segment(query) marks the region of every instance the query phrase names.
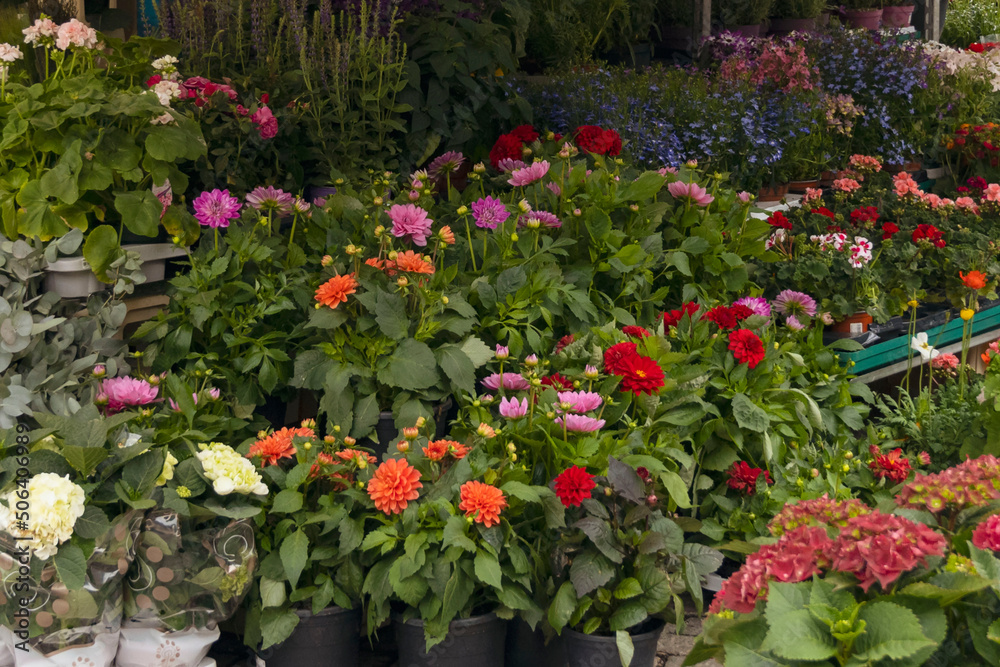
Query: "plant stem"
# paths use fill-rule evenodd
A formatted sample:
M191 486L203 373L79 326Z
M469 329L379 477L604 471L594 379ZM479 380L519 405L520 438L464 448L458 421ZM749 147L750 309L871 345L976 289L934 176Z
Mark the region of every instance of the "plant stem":
M467 214L464 218L467 235L467 238L469 243L470 255L472 263L473 271L477 271L476 261L475 259L470 227L469 223ZM484 259L485 262L485 256Z

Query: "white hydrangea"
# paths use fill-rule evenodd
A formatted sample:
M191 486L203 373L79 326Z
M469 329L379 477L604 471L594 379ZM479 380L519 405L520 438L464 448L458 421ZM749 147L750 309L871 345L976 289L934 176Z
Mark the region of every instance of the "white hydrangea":
M227 495L233 492L247 494L265 495L269 492L267 487L251 462L239 454L232 448L221 443L214 442L207 445L203 444L199 445L201 451L197 454L207 478L213 481L213 489L219 495Z
M86 496L84 490L67 476L63 477L53 473L40 473L29 480L27 486L28 497L24 499L18 498L18 489L9 492L4 499L6 506L0 505L0 528L16 538L29 538L22 542L38 559L45 560L55 555L60 544L72 538L75 521L84 514ZM16 508L19 501L27 503L28 518L23 526L17 519L17 513L11 510Z

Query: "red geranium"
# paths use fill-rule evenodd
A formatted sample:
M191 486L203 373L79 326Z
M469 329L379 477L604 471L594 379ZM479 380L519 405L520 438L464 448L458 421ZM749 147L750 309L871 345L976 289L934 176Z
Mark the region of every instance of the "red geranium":
M765 358L765 353L762 341L755 333L747 329L740 329L730 333L728 349L732 351L736 360L741 363L746 363L750 369L754 368Z
M584 468L577 466L572 466L561 473L554 479L555 493L565 507L580 506L583 499L592 498L592 491L596 486L594 479Z
M672 326L677 326L685 314L691 317L699 311L700 307L696 302L687 302L680 309L672 310L662 315L665 328Z
M522 125L514 128L508 135L515 137L523 143L531 143L538 139L539 135L538 131L532 125Z
M756 491L758 478L763 474L765 480L767 484L774 484L769 472L760 468L752 467L745 461L739 461L734 463L727 473L729 477L726 484L731 488L747 495L753 495Z
M850 216L852 224L856 226L870 223L874 224L878 219L879 215L877 207L873 206L866 207L860 207L851 212Z
M792 224L781 211L777 211L767 218L766 222L772 226L788 230L792 230Z
M605 371L610 374L620 375L625 367L623 362L629 358L638 356L636 349L636 342L626 341L612 346L605 351L604 356L604 363Z
M899 228L896 224L891 222L887 222L882 225L882 239L885 240L891 239L893 235L899 232Z
M943 239L943 232L933 225L927 224L920 224L914 231L912 235L913 242L917 243L922 240L927 240L937 247L941 248L945 247L946 243Z
M512 134L501 135L497 140L490 152L490 161L494 168L499 169L499 163L505 159L520 160L522 156L523 141Z
M820 208L813 209L809 212L811 213L827 217L831 220L835 220L835 214L826 207L818 207Z
M621 386L624 391L630 391L637 396L642 393L651 395L664 386L664 374L658 363L650 357L635 354L621 360L621 371L617 374L622 376Z
M641 326L626 326L621 329L623 333L630 337L642 339L650 336L653 333Z

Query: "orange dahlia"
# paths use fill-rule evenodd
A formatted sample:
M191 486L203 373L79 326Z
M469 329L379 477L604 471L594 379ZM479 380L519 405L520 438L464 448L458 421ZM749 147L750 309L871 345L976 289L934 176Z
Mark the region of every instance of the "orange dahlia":
M274 465L282 458L291 458L297 451L292 443L293 438L297 436L311 438L315 435L311 428L290 428L285 427L259 440L252 445L246 457L250 458L261 457L261 466Z
M417 499L419 495L418 489L422 488L419 471L407 463L405 459L388 459L378 467L373 477L368 484L368 493L377 509L387 514L397 514L406 509L408 501Z
M456 243L455 235L449 225L445 225L438 232L440 240L444 243L448 245L452 245Z
M477 481L468 481L460 487L460 501L459 508L464 511L467 517L474 517L475 522L481 523L488 528L499 523L499 515L501 510L507 506L507 502L502 491L496 487Z
M467 455L470 450L470 448L460 443L453 441L448 441L450 445L451 449L451 455L456 459L463 459Z
M434 265L424 259L422 255L411 250L408 250L397 254L394 263L394 268L406 272L424 274L432 274L436 271Z
M353 273L345 275L336 275L318 288L315 295L315 300L320 303L334 309L341 303L347 301L347 296L355 293L359 283L355 280Z
M449 451L449 445L448 441L442 440L429 442L427 447L422 448L425 456L432 461L439 461L447 455Z
M378 461L374 456L363 451L351 449L344 449L336 453L339 458L345 461L353 461L360 466L362 462L366 462L368 464L374 464Z

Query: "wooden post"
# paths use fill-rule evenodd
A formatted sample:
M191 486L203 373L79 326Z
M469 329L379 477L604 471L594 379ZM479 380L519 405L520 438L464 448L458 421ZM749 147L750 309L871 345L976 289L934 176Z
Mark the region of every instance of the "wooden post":
M694 4L694 15L692 41L692 53L696 52L699 45L702 39L711 35L711 0L691 0Z

